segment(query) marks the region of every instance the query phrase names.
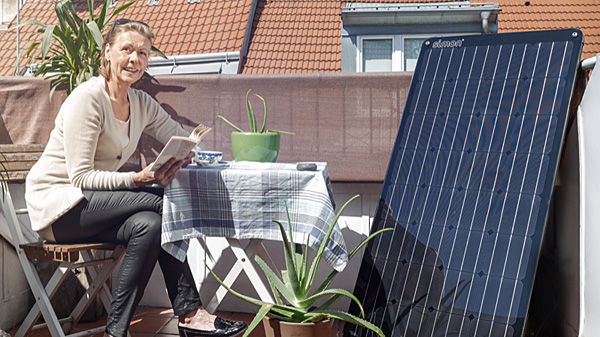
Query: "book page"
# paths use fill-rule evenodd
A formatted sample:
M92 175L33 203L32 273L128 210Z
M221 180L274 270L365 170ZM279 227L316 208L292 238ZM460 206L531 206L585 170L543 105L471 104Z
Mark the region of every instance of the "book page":
M163 149L159 154L152 166L150 170L155 171L164 165L171 157L175 157L178 160L186 159L185 158L197 143L197 140L187 137L177 136L173 136L167 143Z

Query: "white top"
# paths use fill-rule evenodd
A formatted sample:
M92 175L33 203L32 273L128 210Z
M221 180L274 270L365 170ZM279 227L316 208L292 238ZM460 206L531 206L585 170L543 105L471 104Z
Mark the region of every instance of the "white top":
M130 88L127 95L130 103L129 132L129 141L125 145L118 135L116 122L108 94L105 89L105 81L103 77L94 77L76 88L62 105L55 121L55 125L44 152L38 162L31 169L26 179L26 191L25 196L33 230L40 231L49 227L52 223L83 199L82 189L103 190L131 189L136 187L133 178L134 172L116 172L136 150L142 131L165 144L172 135L188 136L189 132L185 131L151 96L141 90Z
M116 120L116 134L121 143L122 147L124 148L129 142L129 119L125 122L115 118Z

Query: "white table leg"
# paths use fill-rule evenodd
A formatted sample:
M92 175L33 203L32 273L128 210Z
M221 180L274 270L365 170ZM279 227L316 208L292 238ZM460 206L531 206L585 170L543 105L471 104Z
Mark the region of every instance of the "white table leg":
M274 300L269 291L258 274L254 266L251 262L251 258L255 253L259 246L263 252L262 239L251 239L245 248L242 247L238 239L226 238L233 252L237 259L233 266L223 281L228 287L231 287L240 274L242 270L246 273L251 283L257 292L262 301L274 303ZM205 308L209 313L214 313L227 293L227 290L220 284L213 297Z

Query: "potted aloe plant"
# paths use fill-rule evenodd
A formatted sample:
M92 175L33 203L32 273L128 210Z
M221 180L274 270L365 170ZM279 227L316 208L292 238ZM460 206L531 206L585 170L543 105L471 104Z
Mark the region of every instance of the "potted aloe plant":
M343 289L328 289L328 287L338 273L335 269L329 274L321 284L316 284L315 275L334 227L346 206L360 195L356 195L346 202L342 207L331 224L309 268L307 247L293 242L292 232L289 213L288 214L288 234L283 224L276 220L272 221L279 226L283 240L286 269L281 271L280 277L257 255L254 260L262 269L270 285L276 303L267 303L239 293L224 284L212 270L206 265L216 280L235 296L260 307L257 313L243 336L246 337L263 321L267 337L280 336L298 336L298 329L302 330L303 336L329 336L334 318L340 320L367 328L384 337L382 330L364 319L342 311L333 310L329 308L343 296L348 297L357 304L364 318L364 313L361 302L351 293ZM371 239L385 231L393 229L387 228L375 232L360 243L348 256L349 260Z
M257 120L250 101L250 90L248 90L246 96L246 106L250 127L250 132L245 132L234 124L221 115L217 115L217 119L222 119L235 130L231 136L232 150L235 161L275 162L277 160L280 143L280 134L284 134L295 135L291 132L267 129L266 127L267 121L267 105L265 99L259 95L255 94L263 103L264 114L262 127L258 128Z

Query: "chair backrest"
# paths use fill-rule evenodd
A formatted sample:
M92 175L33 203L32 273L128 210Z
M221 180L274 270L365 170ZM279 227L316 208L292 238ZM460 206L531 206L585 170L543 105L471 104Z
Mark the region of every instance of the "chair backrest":
M3 192L2 203L2 209L6 223L0 222L0 234L10 243L16 247L22 244L39 241L39 236L27 226L23 224L19 219L19 215L23 215L27 214L26 208L16 208L11 190L17 188L18 184L22 184L29 170L42 154L45 144L0 144L0 151L3 155L1 159L6 170L3 175L12 186L8 186Z

